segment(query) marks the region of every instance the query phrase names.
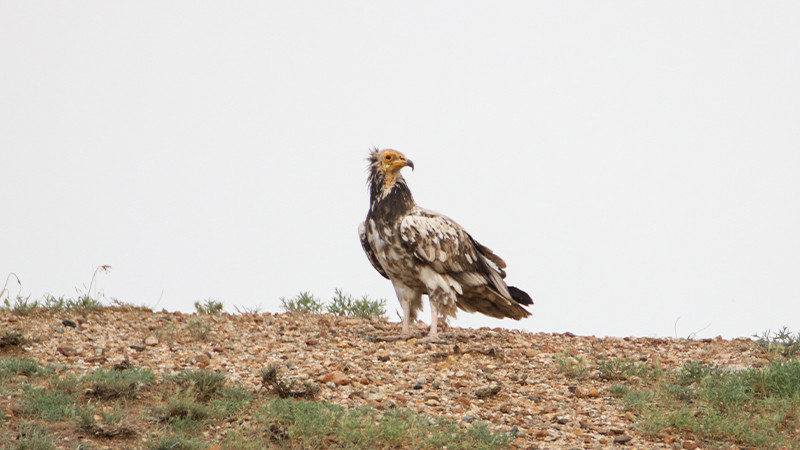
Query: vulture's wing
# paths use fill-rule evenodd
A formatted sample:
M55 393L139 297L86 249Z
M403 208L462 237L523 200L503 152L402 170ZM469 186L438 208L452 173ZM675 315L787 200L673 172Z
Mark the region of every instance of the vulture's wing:
M361 244L370 262L375 269L385 278L389 279L389 277L384 270L380 264L370 245L366 236L366 225L363 221L359 226L359 233Z
M450 218L432 211L417 209L403 218L400 224L400 234L404 244L418 259L426 263L440 274L447 274L469 287L486 286L494 290L503 297L510 299L511 296L506 285L503 281L505 262L487 248L477 242L458 224Z

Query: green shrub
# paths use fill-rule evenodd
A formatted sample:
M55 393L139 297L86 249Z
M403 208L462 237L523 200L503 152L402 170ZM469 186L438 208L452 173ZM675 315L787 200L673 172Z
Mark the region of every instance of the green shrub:
M187 370L176 375L171 379L179 386L194 393L197 398L202 401L207 401L216 395L224 386L226 382L226 375L223 373L219 373L202 370Z
M213 327L211 323L200 319L192 318L187 322L186 328L189 333L193 338L205 341L209 339L209 333Z
M788 446L796 436L787 431L800 429L800 360L774 359L769 366L738 371L723 370L700 362L688 362L680 369L664 375L646 389L627 391L622 397L624 405L638 413L637 427L646 434L657 435L667 428L679 433L690 432L713 447L717 446L768 447Z
M337 442L339 447L350 448L442 448L465 449L492 449L508 447L514 438L513 434L492 432L486 424L477 423L463 430L455 423L445 419L432 419L406 409L392 409L382 413L370 408L359 408L349 409L331 403L286 399L276 399L264 405L259 414L260 420L269 427L271 438L281 446L307 448L327 448L330 442Z
M787 358L800 356L800 332L792 334L787 327L783 327L782 329L774 333L768 330L760 335L756 334L752 336L756 338L756 343L768 353Z
M223 303L215 299L208 298L202 301L197 301L193 304L198 314L202 314L213 315L221 313L223 310Z
M147 448L151 450L202 450L209 446L200 441L174 436L164 437L152 441Z
M21 400L21 411L24 416L43 420L49 422L54 422L66 417L72 417L74 413L76 399L74 395L56 391L52 391L42 388L36 388L25 385Z
M281 298L280 300L282 309L287 312L321 313L324 309L323 303L308 292L301 292L300 294L290 299Z
M120 397L131 399L138 396L142 388L154 384L156 379L154 374L149 370L134 368L126 370L120 371L115 370L99 369L91 373L84 376L83 380L90 383L92 395L102 399L108 399Z
M588 369L584 358L580 356L573 356L568 352L564 352L563 355L556 355L556 360L558 371L562 373L569 378L578 379L584 379L588 377Z
M328 312L335 315L368 318L377 318L384 317L386 313L385 307L386 303L385 299L372 300L368 296L364 295L361 299L357 299L348 294L343 293L341 289L337 288L331 303L325 307Z
M23 375L30 377L39 374L48 373L52 371L52 368L42 368L35 360L28 358L15 358L0 358L0 378L9 378L16 375Z
M212 416L220 418L229 417L234 414L239 413L247 409L254 398L247 390L237 387L231 388L223 388L219 390L217 398L212 399L210 403Z
M18 426L18 439L16 446L16 450L48 450L56 448L55 442L52 437L51 433L43 425L33 422L21 422Z
M9 311L16 315L24 316L32 313L41 307L41 306L38 300L31 301L29 297L21 297L17 296L12 303L9 298L4 299L2 308L0 306L0 311Z

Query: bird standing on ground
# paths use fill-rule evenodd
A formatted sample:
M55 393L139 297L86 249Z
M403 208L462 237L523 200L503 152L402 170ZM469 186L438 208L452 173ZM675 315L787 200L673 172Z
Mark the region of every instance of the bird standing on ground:
M361 243L370 262L380 274L391 281L403 309L402 337L410 337L409 325L422 307L421 295L428 295L430 301L431 323L427 339L438 340L437 324L439 315L455 318L457 308L469 312L478 312L496 318L510 318L518 320L531 315L522 305L533 305L531 297L523 291L504 282L506 263L488 248L480 244L453 220L439 213L421 208L416 204L408 187L400 172L403 167L415 167L402 153L391 149L373 149L368 158L370 207L366 219L359 227Z

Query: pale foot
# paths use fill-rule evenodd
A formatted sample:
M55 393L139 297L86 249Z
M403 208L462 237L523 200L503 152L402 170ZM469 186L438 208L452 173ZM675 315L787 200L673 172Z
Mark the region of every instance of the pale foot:
M448 342L437 335L433 336L429 335L419 340L423 343L438 344L447 344Z

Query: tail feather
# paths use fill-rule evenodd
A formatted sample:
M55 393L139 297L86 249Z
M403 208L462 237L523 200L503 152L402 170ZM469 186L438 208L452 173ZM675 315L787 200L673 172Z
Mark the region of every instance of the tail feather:
M514 286L508 286L508 290L513 300L522 305L532 305L533 301L529 294Z

